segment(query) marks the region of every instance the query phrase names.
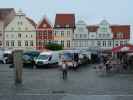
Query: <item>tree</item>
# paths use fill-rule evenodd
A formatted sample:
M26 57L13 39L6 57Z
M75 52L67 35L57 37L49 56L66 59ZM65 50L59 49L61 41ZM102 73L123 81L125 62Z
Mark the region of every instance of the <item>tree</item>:
M62 50L63 48L63 46L58 44L52 43L46 45L46 49L53 50Z

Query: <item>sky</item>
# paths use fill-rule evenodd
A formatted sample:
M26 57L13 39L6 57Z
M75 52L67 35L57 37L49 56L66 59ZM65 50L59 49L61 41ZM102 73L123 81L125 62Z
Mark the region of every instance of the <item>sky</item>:
M76 21L80 20L84 20L87 24L99 24L101 20L106 19L111 24L128 24L133 25L133 11L132 13L133 7L133 0L0 0L0 7L3 8L15 8L17 12L20 9L28 16L32 18L36 23L41 20L44 16L47 16L49 20L53 23L54 23L54 20L56 13L75 13L76 17Z

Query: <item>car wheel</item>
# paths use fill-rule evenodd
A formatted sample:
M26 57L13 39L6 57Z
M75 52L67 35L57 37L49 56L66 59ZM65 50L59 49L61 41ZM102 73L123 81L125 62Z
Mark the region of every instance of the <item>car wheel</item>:
M0 61L0 64L4 64L4 62L2 61Z

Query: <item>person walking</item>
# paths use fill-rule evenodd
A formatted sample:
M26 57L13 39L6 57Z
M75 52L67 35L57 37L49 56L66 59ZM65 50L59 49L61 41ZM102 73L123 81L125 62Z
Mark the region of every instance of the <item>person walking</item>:
M61 67L62 67L62 76L63 80L66 80L68 75L66 74L68 74L68 70L67 65L64 60Z

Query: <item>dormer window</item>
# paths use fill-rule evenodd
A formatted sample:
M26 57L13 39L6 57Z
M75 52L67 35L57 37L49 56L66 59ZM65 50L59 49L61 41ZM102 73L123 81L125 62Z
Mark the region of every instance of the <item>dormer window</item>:
M60 27L60 25L56 25L56 27Z
M66 25L66 27L69 27L69 25Z

